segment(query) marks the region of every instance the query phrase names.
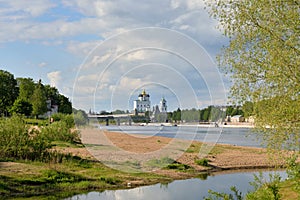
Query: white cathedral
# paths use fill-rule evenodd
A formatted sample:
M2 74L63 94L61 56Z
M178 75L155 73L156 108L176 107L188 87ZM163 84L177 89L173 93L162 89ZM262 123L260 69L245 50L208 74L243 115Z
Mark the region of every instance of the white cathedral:
M144 113L147 111L154 113L152 114L163 113L167 113L167 102L163 97L160 101L160 105L159 106L157 105L153 107L152 112L151 110L151 106L150 95L145 92L147 91L143 90L142 93L140 93L137 100L134 100L134 111L138 112L139 113Z
M139 113L143 113L147 111L150 111L151 106L150 95L145 92L147 91L143 90L141 94L140 93L137 100L134 100L134 111L137 111Z

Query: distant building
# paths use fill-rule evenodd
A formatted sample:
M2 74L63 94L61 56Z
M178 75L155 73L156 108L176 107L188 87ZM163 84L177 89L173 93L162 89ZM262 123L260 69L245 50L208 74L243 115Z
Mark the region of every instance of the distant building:
M232 123L239 122L245 122L245 118L240 115L235 115L231 117L230 118L230 122L234 122Z
M152 122L167 122L167 102L163 97L160 101L160 105L159 106L157 105L153 107L153 109L151 119Z
M143 113L147 111L150 111L151 105L150 99L150 95L149 94L148 95L144 89L141 94L140 93L137 100L134 100L134 111L138 112L139 113Z
M167 101L163 98L165 97L163 97L160 102L160 112L166 113L167 111L167 103L166 105Z

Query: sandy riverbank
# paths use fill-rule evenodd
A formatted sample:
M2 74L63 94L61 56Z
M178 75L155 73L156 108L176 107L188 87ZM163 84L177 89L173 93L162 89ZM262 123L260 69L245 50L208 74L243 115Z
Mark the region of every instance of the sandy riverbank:
M180 178L188 176L187 174L173 170L160 169L160 166L146 166L149 164L167 157L172 159L178 163L191 167L195 173L246 169L266 169L284 165L284 158L277 156L270 157L265 148L245 147L221 144L211 145L213 144L205 144L195 141L188 141L163 137L153 136L149 137L147 136L105 131L94 129L85 129L81 131L82 142L86 145L86 149L71 149L72 153L92 157L111 167L126 171L135 170L149 171L160 174L164 174L176 178ZM203 158L208 159L209 166L204 166L198 165L195 161Z

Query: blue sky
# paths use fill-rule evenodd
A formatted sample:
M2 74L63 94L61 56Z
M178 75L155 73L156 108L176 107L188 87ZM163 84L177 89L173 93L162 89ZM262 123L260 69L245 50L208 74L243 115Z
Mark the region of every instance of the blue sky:
M213 58L228 41L216 28L217 22L209 17L202 0L155 0L151 1L115 0L15 0L0 0L0 68L9 71L17 77L30 77L35 80L42 79L43 83L57 87L61 93L67 96L73 101L74 107L87 110L92 109L96 111L120 109L125 110L132 110L132 101L141 90L145 89L150 92L152 104L158 104L162 95L167 99L170 111L177 108L204 107L211 104L224 104L224 93L228 90L221 86L224 79L220 79L209 58ZM195 63L192 65L180 58L179 53ZM116 60L106 71L104 66L112 60ZM201 47L196 47L193 42L197 42ZM160 49L168 49L164 53ZM152 49L144 48L152 46ZM195 66L198 70L194 70Z

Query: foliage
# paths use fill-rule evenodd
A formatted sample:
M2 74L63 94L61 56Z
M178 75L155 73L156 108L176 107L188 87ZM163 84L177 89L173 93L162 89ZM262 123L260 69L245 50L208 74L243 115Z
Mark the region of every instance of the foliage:
M13 105L9 111L11 113L13 113L22 114L26 116L30 116L32 112L33 108L32 110L32 104L26 100L22 99L19 99L15 100L15 101Z
M243 198L242 193L238 191L236 187L235 188L234 186L230 188L233 193L233 194L220 193L216 192L215 192L211 190L208 191L210 195L207 197L205 197L205 200L221 200L219 199L228 200L242 200Z
M208 106L208 107L202 110L201 109L200 116L200 120L203 121L208 122L209 120L209 118L211 111L212 106Z
M289 179L294 180L296 182L294 188L300 195L300 163L296 163L298 156L299 155L295 154L288 159L287 166L287 172Z
M187 171L185 170L191 169L191 167L185 164L175 162L175 163L170 164L165 167L166 169L170 169L182 171Z
M51 142L56 141L63 141L71 143L79 143L80 141L79 135L78 131L72 130L70 129L65 121L57 121L48 126L43 127L42 126L41 131L43 135L47 140Z
M75 123L74 122L74 118L72 114L65 114L61 113L58 113L54 114L50 117L52 118L54 122L63 121L66 125L67 128L71 128L74 127Z
M54 151L50 151L53 145L52 144L53 141L60 141L72 143L76 143L80 142L79 135L77 131L73 131L62 121L54 123L48 126L37 128L32 127L26 124L23 118L19 116L15 116L5 119L0 119L0 156L2 159L25 160L33 160L44 161L53 159L57 159L59 157L63 158L64 156Z
M299 147L300 121L300 101L299 97L300 91L300 42L299 38L300 34L300 22L299 1L247 0L242 1L220 0L208 0L207 4L210 10L211 15L216 18L220 23L220 28L230 40L229 45L223 49L222 53L218 57L219 64L226 73L230 76L234 83L231 89L231 98L239 105L246 101L254 102L253 111L256 127L263 131L264 139L274 148L282 148L280 145L286 141L293 141L288 148ZM272 131L266 127L272 127Z
M43 113L47 112L47 106L46 99L47 101L45 94L41 80L40 80L38 84L36 86L32 96L32 101L33 109L32 114L36 116L37 119L38 117L38 115L45 114Z
M209 160L205 158L201 158L203 159L195 160L195 163L202 166L207 166L205 167L209 166L208 162L209 164Z
M87 124L88 122L88 117L86 113L84 112L86 111L73 109L73 113L74 121L77 126L83 126Z
M253 114L253 106L254 106L252 102L247 101L243 104L242 108L243 114L243 116L247 118L248 117L252 116Z
M46 153L47 155L47 150L51 147L50 143L46 139L40 132L35 129L31 129L26 125L21 117L17 116L12 117L7 119L0 119L0 157L3 159L15 159L36 160L40 160Z
M72 112L72 105L68 98L63 95L59 95L58 111L59 112L67 114L71 114Z
M13 74L3 70L0 70L0 111L0 115L5 114L6 116L7 112L13 104L15 100L16 100L18 96L18 92L17 83L15 79L14 78Z
M181 111L179 107L177 110L173 112L172 119L173 120L176 122L182 121L181 120Z
M181 112L182 117L181 118L187 122L199 122L200 120L200 111L194 108L193 108L189 110L188 109L182 110L182 114Z
M164 157L160 159L154 159L147 161L147 165L152 167L156 167L161 168L166 166L175 162L175 160L171 158L167 157Z
M32 96L35 89L35 84L33 80L34 79L28 78L18 78L15 80L17 80L19 88L19 94L18 98L21 99L23 99L27 101L30 101Z
M280 174L269 174L269 180L265 182L262 174L261 172L258 176L256 174L254 177L254 181L250 183L254 188L254 192L251 192L246 195L247 199L250 200L258 200L256 199L265 200L279 200L280 198L279 189L279 185L281 178L279 175Z

